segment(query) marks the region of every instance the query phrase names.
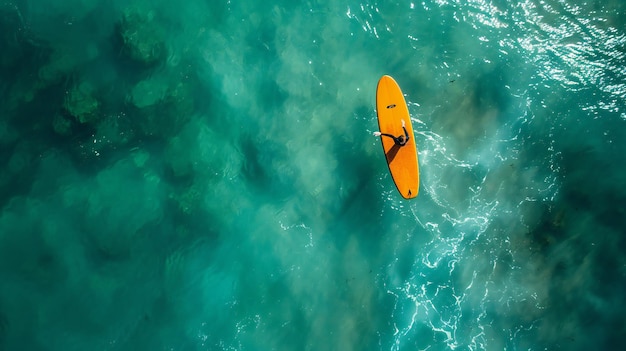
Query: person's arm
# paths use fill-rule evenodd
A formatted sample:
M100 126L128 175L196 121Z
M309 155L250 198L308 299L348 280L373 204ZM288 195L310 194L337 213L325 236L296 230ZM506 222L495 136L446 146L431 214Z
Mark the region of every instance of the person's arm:
M402 122L402 127L404 131L405 135L405 142L408 142L410 138L409 139L409 134L406 128L405 127L405 123L403 119Z
M386 133L382 133L378 131L377 131L373 133L375 137L376 136L384 136L392 138L395 140L397 138L394 136Z
M405 139L407 143L409 140L409 134L406 128L403 125L403 129L405 134Z

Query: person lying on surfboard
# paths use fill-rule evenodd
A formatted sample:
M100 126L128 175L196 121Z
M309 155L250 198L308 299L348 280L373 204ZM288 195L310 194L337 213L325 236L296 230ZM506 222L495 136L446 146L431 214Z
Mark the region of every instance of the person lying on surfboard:
M404 146L409 140L409 135L405 127L405 121L401 119L402 125L402 127L404 131L405 135L401 135L397 137L390 134L384 133L382 133L378 131L374 132L374 136L384 136L389 137L393 139L395 144L399 146Z

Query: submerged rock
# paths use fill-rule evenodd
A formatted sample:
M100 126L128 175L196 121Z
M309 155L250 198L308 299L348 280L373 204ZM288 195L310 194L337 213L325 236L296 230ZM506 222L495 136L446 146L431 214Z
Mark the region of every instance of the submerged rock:
M67 92L63 106L66 112L77 120L80 124L95 122L98 118L100 102L94 97L94 89L91 84L84 82L79 85L73 87Z
M65 136L69 135L71 132L72 123L70 119L67 118L61 114L56 114L53 119L53 129L56 133L60 135Z
M159 79L152 78L138 83L127 98L138 110L138 124L145 135L162 136L167 136L176 134L184 125L189 119L194 112L195 103L191 89L191 86L182 82L169 82Z
M150 11L144 12L136 8L127 8L124 12L120 21L117 27L117 32L123 46L123 51L132 60L148 65L158 62L166 57L166 52L164 40L164 30L155 19L155 15L154 11Z
M157 79L151 78L139 82L132 90L129 98L136 107L141 108L152 106L162 101L165 96L166 96L168 88L167 83Z

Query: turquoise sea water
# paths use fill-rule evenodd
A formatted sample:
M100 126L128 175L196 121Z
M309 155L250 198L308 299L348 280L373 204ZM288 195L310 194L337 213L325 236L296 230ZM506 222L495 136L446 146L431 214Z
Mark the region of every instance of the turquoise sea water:
M0 350L618 350L626 340L626 163L626 2L620 0L319 1L164 1L25 0L0 2ZM422 188L416 200L402 201L390 178L376 131L375 87L382 74L393 75L407 96L419 152Z

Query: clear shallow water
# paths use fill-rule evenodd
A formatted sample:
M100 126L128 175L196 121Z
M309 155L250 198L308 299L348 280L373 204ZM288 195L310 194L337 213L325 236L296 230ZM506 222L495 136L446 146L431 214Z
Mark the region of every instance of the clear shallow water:
M159 349L190 350L534 350L618 349L626 335L623 318L626 268L624 229L624 158L626 7L620 0L578 4L574 1L364 2L188 2L183 4L112 1L102 4L76 0L54 4L36 1L3 2L0 6L2 53L0 144L0 348L8 350ZM378 140L370 135L376 128L374 95L376 82L383 73L393 75L406 93L420 155L421 191L416 201L402 201L390 180Z

